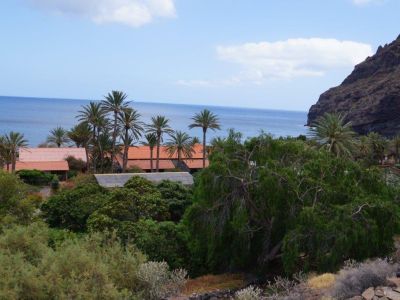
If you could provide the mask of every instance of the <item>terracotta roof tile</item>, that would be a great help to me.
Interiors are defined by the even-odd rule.
[[[132,160],[143,159],[149,159],[150,157],[150,148],[147,146],[140,146],[136,147],[130,147],[128,151],[128,159]],[[203,157],[203,146],[200,144],[196,144],[194,147],[194,151],[192,155],[193,160],[194,159],[202,159]],[[167,151],[167,147],[165,146],[161,146],[160,149],[160,159],[175,159],[177,158],[177,154],[176,154],[171,157]],[[156,156],[156,148],[154,148],[153,153],[154,159]]]
[[[143,170],[150,170],[151,168],[151,161],[149,160],[128,160],[128,169],[134,167],[138,167]],[[175,169],[175,166],[172,160],[166,160],[164,159],[159,161],[159,168],[164,170],[169,169]],[[157,168],[156,167],[156,161],[154,158],[153,163],[153,169]]]
[[[86,162],[86,154],[84,148],[76,148],[70,147],[72,148],[21,148],[19,151],[19,160],[22,162],[27,162],[50,161],[60,161],[65,160],[68,156],[72,156],[76,158],[76,159],[80,159]]]
[[[25,162],[17,161],[16,164],[16,171],[23,170],[32,170],[34,169],[42,171],[68,171],[69,167],[67,161],[47,161],[29,162]]]

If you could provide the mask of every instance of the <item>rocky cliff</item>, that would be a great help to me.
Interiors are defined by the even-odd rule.
[[[372,131],[377,132],[388,137],[400,134],[400,35],[395,41],[390,44],[378,48],[377,53],[355,67],[354,71],[346,78],[340,86],[332,88],[321,95],[317,103],[310,108],[309,112],[307,125],[311,125],[317,118],[327,112],[337,112],[344,113],[348,121],[352,122],[355,131],[361,134],[366,134]]]

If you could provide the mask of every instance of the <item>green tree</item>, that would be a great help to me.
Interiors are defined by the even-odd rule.
[[[334,156],[325,151],[317,151],[302,141],[291,139],[274,140],[269,136],[264,135],[241,143],[232,138],[226,140],[222,150],[214,150],[210,156],[211,166],[198,175],[194,195],[194,203],[186,212],[184,221],[190,232],[189,244],[193,261],[192,269],[204,272],[224,272],[230,269],[249,270],[259,269],[264,270],[273,264],[282,264],[288,274],[300,270],[334,271],[348,258],[360,260],[371,257],[383,256],[393,250],[392,238],[400,230],[398,196],[397,190],[387,185],[380,170],[372,168],[366,169],[350,159]]]
[[[210,129],[214,131],[220,129],[220,123],[218,117],[210,111],[206,109],[204,109],[199,113],[195,114],[193,118],[192,117],[193,122],[189,127],[190,129],[198,127],[198,128],[202,128],[203,136],[203,168],[205,168],[206,162],[205,164],[206,158],[206,136],[208,129]]]
[[[351,157],[354,149],[355,143],[355,133],[352,129],[351,122],[345,122],[345,117],[339,114],[327,113],[320,118],[315,122],[310,129],[311,137],[318,142],[321,147],[327,149],[331,153],[337,156],[344,156]]]
[[[7,150],[9,154],[9,158],[11,161],[11,169],[14,174],[15,171],[17,158],[19,151],[20,148],[24,148],[28,146],[28,143],[23,134],[16,132],[11,131],[11,132],[5,135],[4,138],[4,146]]]
[[[75,143],[76,147],[83,147],[85,150],[87,169],[89,166],[89,147],[91,140],[91,130],[89,125],[85,122],[81,122],[69,130],[67,134],[70,140],[71,140]]]
[[[155,135],[157,139],[156,148],[156,171],[159,172],[159,167],[160,149],[161,143],[163,140],[163,135],[166,134],[171,134],[173,131],[169,125],[169,119],[163,116],[155,116],[157,117],[152,117],[151,122],[147,127],[147,133]]]
[[[169,153],[170,157],[173,157],[176,153],[179,164],[182,160],[182,157],[187,158],[191,158],[194,152],[192,138],[186,133],[181,131],[177,131],[170,135],[170,138],[168,142],[167,140],[166,147],[168,153]]]
[[[388,144],[387,140],[383,137],[377,133],[373,132],[370,132],[367,136],[368,142],[370,146],[371,153],[374,163],[379,163],[379,164],[383,163],[385,156],[385,151]]]
[[[6,170],[9,171],[11,163],[12,163],[12,159],[10,150],[7,144],[6,139],[4,136],[0,136],[0,168],[2,169],[4,165],[6,166]]]
[[[142,144],[149,147],[150,151],[150,164],[151,172],[153,172],[154,168],[153,169],[154,152],[154,147],[156,147],[157,143],[157,136],[153,133],[149,133],[144,135],[145,139],[145,140]]]
[[[83,106],[77,117],[80,122],[84,122],[90,126],[92,133],[92,137],[91,142],[93,147],[91,155],[92,157],[92,164],[93,172],[96,172],[97,161],[95,153],[94,153],[99,146],[98,141],[98,136],[107,122],[105,113],[101,105],[101,103],[97,102],[91,102],[87,105]],[[98,153],[102,152],[97,149]]]
[[[55,145],[59,148],[69,143],[70,140],[68,136],[68,131],[61,127],[62,126],[57,126],[57,127],[51,130],[50,133],[47,138],[47,142],[51,144]]]
[[[119,114],[118,119],[123,129],[123,133],[122,138],[124,144],[123,159],[123,172],[126,172],[127,168],[128,158],[128,153],[129,147],[133,141],[137,140],[141,137],[143,129],[142,124],[140,120],[140,114],[135,110],[130,108],[126,108],[121,112]]]
[[[393,147],[395,155],[396,163],[399,163],[400,157],[400,135],[396,135],[391,141],[391,146]]]
[[[113,165],[116,154],[116,142],[119,128],[118,123],[118,118],[119,114],[123,112],[128,106],[129,102],[126,102],[127,96],[124,92],[118,91],[113,91],[109,93],[101,103],[103,108],[105,112],[112,113],[113,115],[112,139],[111,163]]]

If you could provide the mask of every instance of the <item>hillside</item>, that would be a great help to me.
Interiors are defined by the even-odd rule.
[[[355,67],[354,71],[345,79],[341,85],[330,89],[321,95],[317,103],[310,108],[309,112],[307,125],[311,125],[317,118],[327,112],[338,112],[345,113],[347,120],[352,122],[355,131],[361,134],[365,134],[369,132],[374,131],[386,136],[393,136],[400,133],[400,35],[396,40],[389,44],[378,48],[377,53]]]

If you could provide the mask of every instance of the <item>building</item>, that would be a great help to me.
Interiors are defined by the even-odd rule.
[[[160,146],[160,155],[159,166],[160,172],[165,172],[170,171],[176,169],[180,169],[188,172],[193,173],[203,168],[203,146],[200,144],[196,144],[193,149],[194,150],[191,158],[184,157],[179,164],[177,154],[176,152],[172,157],[168,152],[166,146]],[[146,172],[151,172],[151,152],[150,147],[146,146],[135,146],[129,148],[128,153],[128,160],[127,169],[138,168]],[[153,169],[156,170],[156,146],[153,150]],[[118,161],[121,167],[122,165],[122,157],[118,156]],[[208,166],[208,160],[206,160],[206,166]]]
[[[193,185],[193,177],[190,173],[186,172],[164,172],[162,173],[135,173],[113,174],[96,174],[94,175],[99,185],[106,188],[110,188],[123,187],[128,180],[134,176],[142,177],[156,184],[166,180],[183,183],[181,184],[189,186]]]
[[[21,148],[19,151],[19,158],[16,163],[16,171],[25,170],[39,170],[41,171],[59,175],[62,179],[66,179],[69,170],[69,166],[66,160],[67,158],[72,156],[76,159],[81,160],[87,162],[85,148]]]

